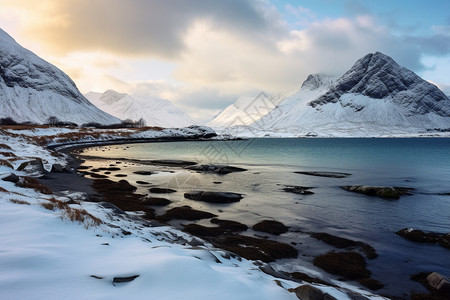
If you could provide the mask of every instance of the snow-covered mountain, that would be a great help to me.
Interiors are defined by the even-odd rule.
[[[228,127],[240,125],[249,125],[254,123],[259,120],[276,107],[285,97],[282,95],[270,96],[262,92],[261,92],[254,97],[243,96],[238,99],[235,103],[228,106],[210,121],[207,124],[207,126],[218,127]]]
[[[136,121],[142,118],[146,121],[146,125],[151,126],[157,126],[169,128],[174,126],[175,128],[186,127],[196,123],[185,113],[169,101],[162,99],[149,97],[147,98],[133,97],[125,93],[119,93],[113,90],[108,90],[104,93],[90,92],[84,95],[99,108],[121,119],[129,119]]]
[[[242,135],[299,136],[311,135],[326,136],[375,136],[398,135],[416,135],[434,129],[450,129],[450,99],[434,85],[424,80],[410,70],[400,66],[391,58],[378,52],[365,56],[357,61],[350,70],[334,82],[330,77],[322,75],[310,75],[296,94],[286,99],[258,121],[247,127],[242,127],[235,131]]]
[[[120,120],[102,111],[90,103],[80,92],[72,80],[63,72],[53,65],[40,58],[32,52],[22,47],[4,31],[0,28],[0,119],[9,117],[19,122],[31,121],[37,123],[45,123],[50,116],[55,116],[62,121],[68,121],[80,124],[90,122],[106,124],[118,123]]]

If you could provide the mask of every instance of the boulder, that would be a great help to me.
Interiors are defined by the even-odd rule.
[[[428,284],[432,287],[434,292],[438,295],[442,297],[447,297],[450,299],[450,280],[444,277],[441,274],[434,272],[429,275],[428,275],[426,279]]]
[[[411,195],[414,188],[396,187],[370,186],[357,185],[351,186],[341,186],[342,189],[352,192],[364,194],[370,196],[375,196],[388,199],[398,199],[404,195]]]
[[[314,192],[308,190],[312,189],[312,187],[294,186],[287,185],[283,190],[286,192],[289,192],[297,194],[306,195],[314,194]]]
[[[247,171],[247,169],[232,166],[222,165],[215,165],[212,164],[208,165],[196,165],[184,167],[187,169],[204,172],[208,172],[215,173],[223,175],[228,174],[234,172],[238,172]]]
[[[71,172],[70,168],[66,166],[62,166],[61,164],[53,164],[50,172],[53,173],[69,173]]]
[[[31,173],[34,172],[45,173],[47,172],[44,167],[41,159],[37,158],[32,160],[24,162],[16,169],[19,171],[23,171]]]
[[[192,192],[185,193],[184,196],[185,198],[193,200],[206,202],[213,203],[229,203],[238,202],[242,199],[242,195],[237,193],[225,192],[218,192],[196,191],[190,191]]]
[[[256,224],[251,228],[256,231],[265,232],[270,234],[279,235],[288,231],[288,227],[278,221],[269,220],[265,220]]]
[[[185,220],[189,220],[192,221],[217,217],[217,215],[208,212],[192,209],[191,207],[187,206],[183,206],[181,207],[176,207],[169,210],[163,215],[158,218],[162,221],[169,221],[173,219]]]
[[[302,300],[337,300],[336,298],[311,285],[306,284],[298,287],[294,289],[289,290],[295,293],[298,298]]]
[[[350,173],[332,172],[314,171],[298,171],[293,173],[300,174],[314,176],[324,177],[335,178],[345,178],[352,175]]]
[[[148,190],[152,193],[163,194],[170,193],[174,193],[178,191],[168,188],[151,188]]]
[[[436,243],[445,248],[450,249],[450,233],[446,233],[426,232],[421,230],[409,228],[403,228],[395,233],[413,242],[426,243]]]
[[[1,179],[4,181],[16,183],[21,179],[18,176],[13,173],[10,173],[10,174],[3,178]]]

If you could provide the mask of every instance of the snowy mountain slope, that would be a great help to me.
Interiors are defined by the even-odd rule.
[[[57,116],[60,120],[78,123],[95,122],[106,124],[118,123],[120,120],[102,111],[93,105],[81,94],[72,80],[63,72],[56,67],[40,58],[30,51],[22,47],[4,31],[0,29],[0,118],[10,117],[19,122],[29,121],[37,123],[45,123],[50,116]]]
[[[173,127],[184,127],[192,125],[195,123],[189,116],[169,101],[163,99],[153,98],[143,98],[133,97],[124,93],[119,93],[113,90],[108,90],[107,92],[101,93],[90,92],[85,95],[89,100],[101,109],[113,115],[122,119],[130,119],[136,121],[143,118],[148,126]]]
[[[261,91],[256,97],[240,97],[235,103],[228,106],[212,120],[207,123],[207,126],[216,127],[227,127],[239,125],[249,125],[259,120],[273,109],[284,99],[283,95],[270,96]]]
[[[298,93],[286,99],[276,108],[248,128],[240,128],[240,132],[251,132],[257,135],[286,136],[302,136],[307,135],[330,136],[375,136],[398,135],[417,135],[433,129],[445,129],[450,128],[450,101],[445,94],[432,84],[422,79],[411,71],[398,65],[393,59],[378,52],[373,54],[368,54],[356,62],[352,68],[332,84],[330,80],[321,79],[321,75],[309,76]],[[314,79],[315,76],[321,80]]]

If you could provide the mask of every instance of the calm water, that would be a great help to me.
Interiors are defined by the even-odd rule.
[[[435,245],[418,244],[407,241],[394,233],[405,227],[440,232],[450,232],[450,196],[436,195],[442,193],[450,193],[450,139],[313,139],[255,139],[236,141],[151,143],[110,146],[87,149],[83,154],[111,158],[111,161],[87,160],[85,164],[97,167],[101,164],[110,164],[120,158],[140,160],[163,159],[178,159],[194,161],[205,164],[228,164],[245,167],[249,171],[224,175],[200,174],[179,168],[151,166],[123,161],[121,173],[125,173],[130,184],[140,180],[149,181],[152,185],[175,188],[178,192],[170,196],[174,206],[187,205],[218,214],[220,218],[236,220],[251,226],[264,219],[276,219],[290,227],[291,231],[277,238],[282,242],[295,243],[301,254],[299,260],[278,260],[275,267],[288,271],[318,270],[311,263],[313,256],[334,249],[300,232],[315,232],[320,231],[369,243],[377,250],[379,258],[367,262],[374,277],[387,285],[381,292],[399,296],[407,294],[412,290],[422,291],[421,286],[409,280],[411,274],[426,271],[435,271],[450,275],[450,251]],[[414,196],[405,196],[395,202],[343,191],[339,186],[352,184],[399,186],[416,188]],[[229,205],[212,205],[184,199],[183,193],[193,189],[236,192],[246,195],[241,202]],[[331,171],[351,173],[351,177],[340,179],[308,176],[294,173],[296,171]],[[282,191],[283,185],[296,185],[313,187],[314,195],[296,195]],[[144,177],[131,172],[144,169],[158,171],[155,175]],[[139,187],[139,192],[148,192],[148,187]],[[200,224],[211,225],[206,220]],[[247,234],[257,234],[250,230]],[[115,179],[113,172],[110,179]]]

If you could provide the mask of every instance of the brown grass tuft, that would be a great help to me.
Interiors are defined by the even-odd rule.
[[[9,201],[16,204],[29,205],[30,205],[30,203],[26,201],[16,199],[13,199],[9,200]]]
[[[84,224],[86,228],[88,228],[92,226],[98,226],[102,224],[103,222],[98,218],[92,215],[85,210],[84,209],[72,208],[69,207],[65,212],[65,215],[73,222],[79,222]]]
[[[6,160],[0,159],[0,165],[6,166],[12,169],[13,169],[13,166]]]
[[[0,188],[0,192],[8,193],[9,191],[1,187]]]
[[[52,190],[47,186],[41,183],[36,179],[31,177],[25,176],[24,175],[18,183],[18,186],[25,188],[31,188],[43,194],[47,194],[49,195],[53,194]]]
[[[8,150],[12,150],[12,148],[8,145],[1,143],[0,144],[0,148],[7,149]]]
[[[45,209],[54,211],[56,207],[57,206],[53,203],[49,202],[44,202],[46,203],[41,203],[40,205],[45,208]]]
[[[5,157],[17,157],[14,153],[10,152],[0,152],[0,155],[3,155]]]

